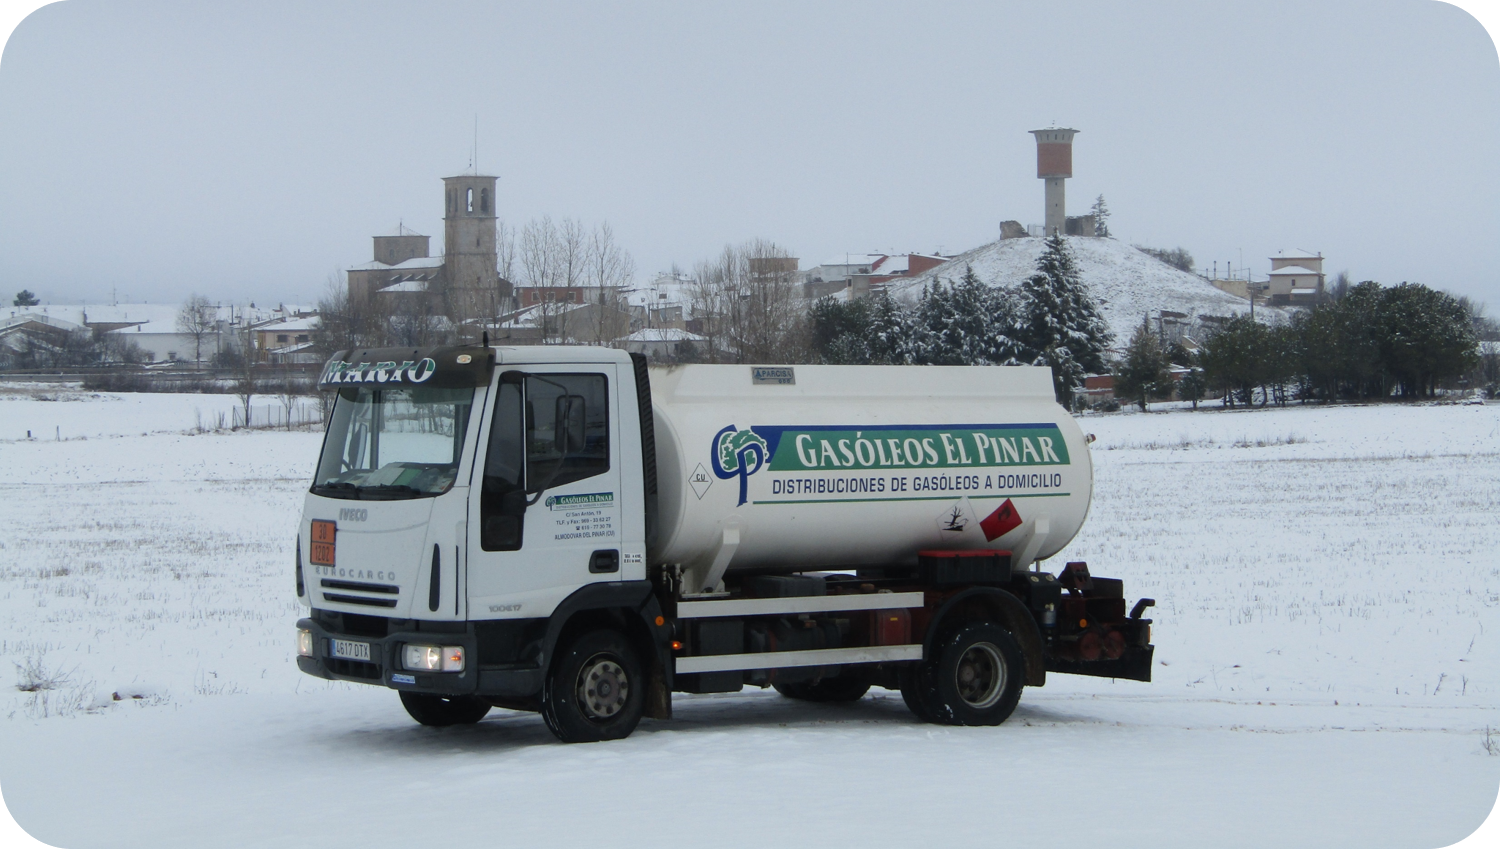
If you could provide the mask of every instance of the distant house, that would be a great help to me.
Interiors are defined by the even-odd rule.
[[[286,363],[316,362],[321,358],[313,351],[312,334],[319,326],[319,317],[313,316],[278,321],[258,326],[254,329],[257,357],[261,362]]]
[[[1325,279],[1322,253],[1315,254],[1303,250],[1281,251],[1270,258],[1272,266],[1266,292],[1269,302],[1277,305],[1296,304],[1311,304],[1320,301],[1325,291]]]
[[[804,298],[813,299],[847,290],[847,297],[861,297],[880,290],[890,281],[920,274],[947,262],[948,258],[937,255],[910,253],[903,255],[867,254],[849,254],[829,260],[802,273]]]
[[[34,313],[20,313],[0,318],[0,368],[26,368],[42,366],[51,359],[51,355],[64,349],[67,345],[69,335],[75,333],[88,333],[87,328],[62,319]]]
[[[672,361],[688,358],[695,353],[701,353],[708,341],[706,337],[677,328],[646,328],[615,340],[612,347],[624,349],[628,352],[642,354],[653,360]]]
[[[597,303],[567,303],[543,302],[524,307],[495,319],[473,325],[488,334],[492,343],[502,345],[578,344],[605,344],[629,330],[631,317],[625,310]]]
[[[620,294],[630,314],[631,329],[654,328],[672,328],[685,329],[692,316],[691,311],[692,291],[695,281],[683,274],[663,272],[658,274],[650,283],[622,290]]]
[[[110,350],[122,351],[127,346],[138,347],[145,363],[193,363],[196,355],[204,366],[214,364],[222,355],[237,354],[247,342],[260,352],[259,359],[265,360],[266,345],[277,346],[273,336],[259,332],[260,328],[276,324],[286,325],[290,344],[297,344],[297,335],[307,335],[309,331],[291,329],[316,322],[316,309],[308,306],[280,305],[273,308],[257,308],[253,302],[247,305],[212,305],[212,322],[199,339],[177,327],[182,304],[119,303],[114,304],[44,305],[12,309],[0,314],[0,327],[9,327],[17,321],[30,322],[37,327],[44,325],[64,326],[90,332],[94,337],[121,346]]]

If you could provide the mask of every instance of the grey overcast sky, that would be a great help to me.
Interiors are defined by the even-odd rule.
[[[441,242],[441,177],[467,170],[477,116],[479,169],[499,176],[499,215],[513,225],[539,215],[609,222],[645,277],[754,236],[778,240],[811,265],[848,251],[962,251],[996,238],[998,221],[1043,219],[1031,129],[1052,125],[1078,127],[1068,211],[1080,214],[1103,193],[1117,237],[1136,244],[1188,248],[1201,267],[1243,261],[1263,275],[1277,249],[1322,251],[1329,271],[1390,283],[1411,280],[1478,298],[1500,313],[1500,63],[1486,30],[1463,10],[1438,2],[833,3],[103,2],[72,0],[39,9],[17,27],[0,58],[0,295],[27,287],[53,303],[109,299],[174,303],[194,291],[227,300],[314,302],[334,271],[371,259],[371,237],[403,223]]]

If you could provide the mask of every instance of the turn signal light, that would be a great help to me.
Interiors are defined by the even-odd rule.
[[[680,651],[683,647],[683,643],[679,641],[675,640],[671,642],[671,649],[674,651]]]

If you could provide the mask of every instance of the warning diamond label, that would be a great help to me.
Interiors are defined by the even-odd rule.
[[[980,521],[980,527],[984,534],[987,541],[992,541],[998,538],[1020,526],[1022,522],[1011,499],[1007,498],[997,509],[988,516]]]

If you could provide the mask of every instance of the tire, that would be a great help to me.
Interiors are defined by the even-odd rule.
[[[863,697],[870,687],[869,683],[857,677],[847,675],[821,679],[815,682],[774,683],[773,686],[782,696],[803,701],[836,703],[856,701]]]
[[[490,711],[490,704],[474,696],[450,696],[402,691],[399,695],[404,708],[413,719],[426,726],[437,727],[477,723]]]
[[[647,681],[636,653],[622,634],[613,630],[597,630],[578,636],[554,660],[544,684],[542,699],[542,714],[549,728],[558,739],[566,743],[589,742],[624,738],[634,730],[643,715]]]
[[[941,642],[931,673],[936,721],[942,724],[966,726],[998,726],[1013,713],[1019,701],[1025,678],[1024,658],[1018,644],[1010,632],[991,622],[970,622]]]
[[[925,661],[907,665],[903,670],[900,677],[900,689],[903,700],[910,711],[921,721],[931,723],[938,723],[936,687],[932,684],[932,669]]]

